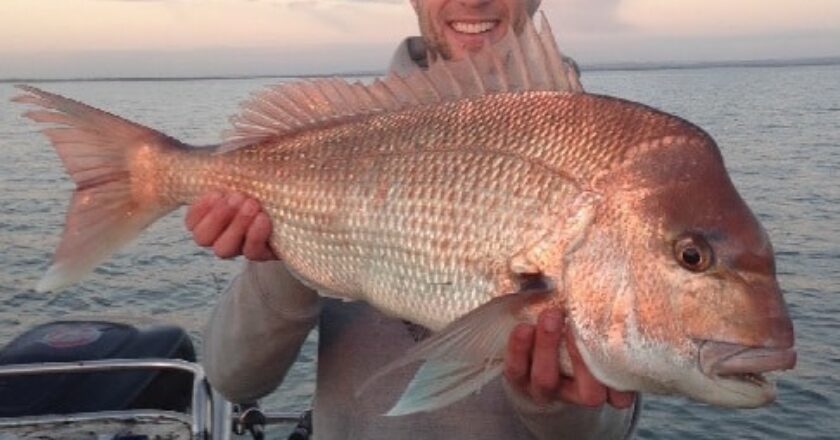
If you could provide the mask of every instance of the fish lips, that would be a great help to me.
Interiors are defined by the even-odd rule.
[[[768,372],[786,370],[794,368],[797,356],[796,351],[791,347],[753,347],[730,343],[707,340],[702,342],[699,351],[699,365],[702,372],[712,378],[723,376],[732,377],[748,377],[757,381],[764,381],[760,374]]]

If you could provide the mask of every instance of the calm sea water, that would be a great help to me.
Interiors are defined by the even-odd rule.
[[[840,132],[840,66],[817,67],[735,68],[633,72],[588,72],[583,76],[588,90],[647,103],[698,123],[717,139],[735,184],[771,234],[777,253],[779,275],[795,323],[799,358],[797,369],[781,377],[778,403],[758,410],[720,409],[678,398],[647,397],[638,437],[643,439],[708,438],[733,439],[840,439],[840,236]],[[0,345],[36,323],[67,317],[95,317],[139,323],[174,322],[187,328],[200,347],[201,328],[220,291],[240,267],[241,262],[217,260],[191,243],[182,225],[183,212],[166,218],[147,231],[130,250],[123,251],[96,270],[85,282],[58,293],[38,294],[31,289],[47,266],[60,235],[65,207],[72,188],[51,148],[33,125],[18,117],[23,107],[7,103],[15,93],[10,84],[0,84]],[[195,144],[215,143],[239,101],[271,80],[198,80],[165,82],[71,82],[42,84],[45,89],[88,102]],[[272,408],[291,410],[306,407],[314,387],[315,334],[284,386],[267,401]]]

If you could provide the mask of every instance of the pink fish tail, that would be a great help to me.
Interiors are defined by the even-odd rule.
[[[35,288],[40,291],[53,290],[79,280],[116,250],[129,242],[152,223],[178,206],[175,202],[162,199],[153,178],[163,156],[184,148],[181,143],[160,133],[111,114],[63,97],[26,86],[18,86],[27,93],[12,99],[16,102],[36,105],[41,108],[24,113],[26,117],[40,123],[48,123],[54,126],[42,130],[50,140],[61,159],[67,172],[76,185],[66,217],[65,228],[51,266]]]

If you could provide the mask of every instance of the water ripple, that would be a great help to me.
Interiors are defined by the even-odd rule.
[[[646,396],[639,434],[640,439],[836,439],[840,428],[840,350],[836,341],[840,340],[840,186],[836,177],[840,171],[840,132],[837,128],[840,68],[835,66],[788,69],[707,69],[698,71],[618,72],[587,73],[584,78],[588,90],[643,102],[697,122],[717,140],[736,186],[766,227],[777,252],[779,275],[794,320],[800,361],[796,370],[780,377],[778,404],[754,410],[730,410],[668,397]],[[36,293],[31,289],[46,269],[58,240],[72,183],[62,173],[60,162],[41,135],[19,117],[20,107],[0,105],[0,150],[5,154],[0,168],[0,304],[0,344],[36,323],[78,315],[136,323],[171,322],[184,326],[201,348],[201,331],[208,314],[224,285],[240,269],[240,262],[220,261],[192,244],[182,225],[182,213],[168,217],[143,234],[134,245],[98,268],[85,282],[55,294]],[[197,144],[213,144],[239,101],[271,80],[160,83],[50,83],[50,90],[86,101]],[[311,334],[281,390],[266,401],[270,407],[293,411],[309,404],[313,390],[318,333]],[[14,90],[0,83],[0,102],[7,102]]]

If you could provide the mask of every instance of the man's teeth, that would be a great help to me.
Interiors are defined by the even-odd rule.
[[[472,23],[460,22],[452,22],[451,27],[456,31],[461,33],[472,34],[477,34],[489,31],[495,27],[496,23],[492,21],[486,22]]]

